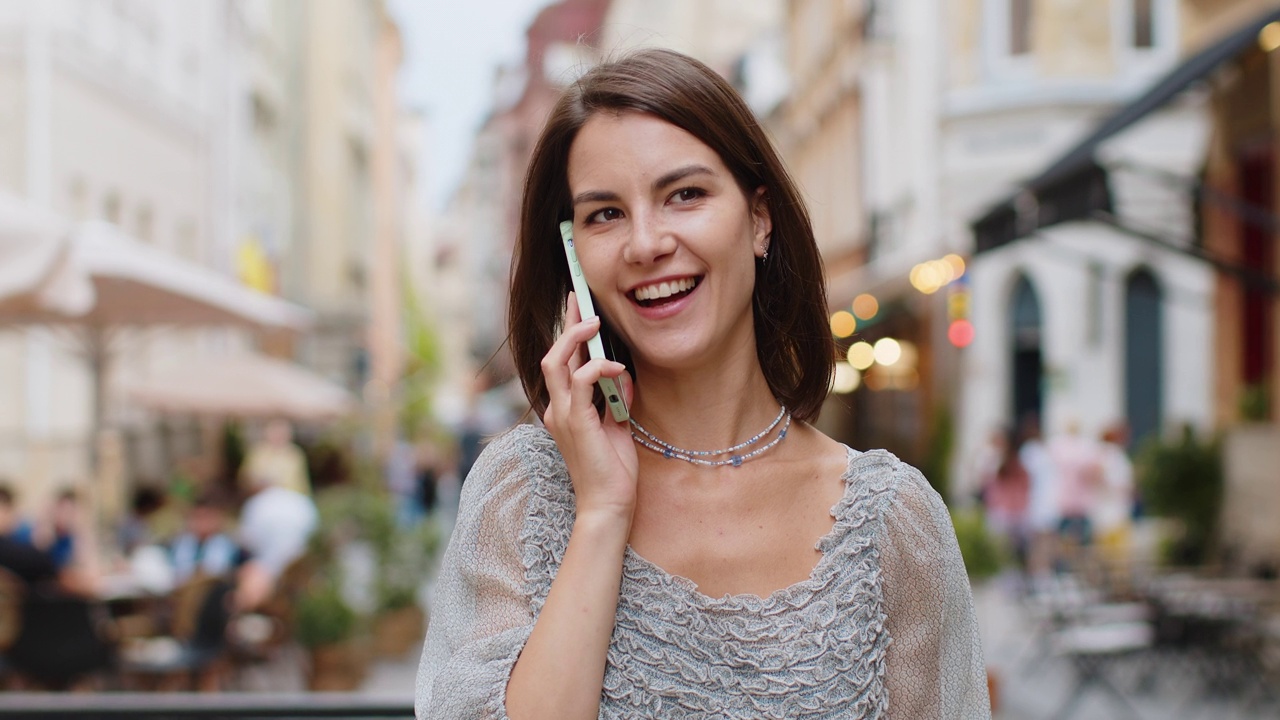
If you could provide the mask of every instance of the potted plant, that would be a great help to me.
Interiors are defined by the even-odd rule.
[[[363,677],[364,671],[358,648],[354,642],[359,618],[341,594],[335,582],[327,581],[316,584],[300,595],[294,610],[294,627],[296,640],[311,653],[310,689],[318,691],[346,691],[356,689]]]
[[[1206,562],[1213,557],[1224,499],[1224,478],[1221,445],[1217,439],[1201,441],[1190,426],[1186,424],[1177,438],[1149,440],[1141,449],[1135,462],[1135,473],[1144,508],[1153,515],[1173,519],[1181,526],[1182,534],[1166,550],[1166,560],[1176,565],[1196,565]]]
[[[422,522],[411,527],[397,530],[385,546],[378,548],[380,557],[377,592],[378,598],[378,613],[374,622],[374,649],[380,657],[400,658],[419,645],[425,634],[426,614],[418,603],[419,591],[425,580],[439,543],[439,530],[434,522]]]

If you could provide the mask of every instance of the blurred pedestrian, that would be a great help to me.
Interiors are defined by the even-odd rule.
[[[288,567],[305,553],[308,542],[318,523],[317,510],[310,497],[262,478],[250,478],[254,493],[245,503],[241,512],[239,527],[239,541],[248,558],[238,573],[236,593],[236,605],[238,609],[248,611],[257,608],[271,596],[280,577]]]
[[[423,512],[428,516],[434,511],[438,499],[442,465],[444,461],[444,455],[435,442],[428,440],[419,445],[415,466],[415,480],[418,499]]]
[[[170,548],[175,584],[181,584],[197,576],[211,578],[225,578],[231,575],[241,560],[241,548],[226,530],[227,518],[227,504],[222,494],[214,490],[207,490],[198,496],[186,515],[186,529],[172,541]]]
[[[418,495],[416,467],[417,463],[417,451],[412,443],[403,439],[396,439],[388,454],[384,473],[386,486],[394,501],[397,523],[403,527],[411,526],[421,519],[423,512]]]
[[[1058,476],[1058,489],[1059,533],[1062,544],[1062,569],[1078,568],[1082,552],[1092,544],[1093,534],[1092,517],[1102,482],[1101,459],[1098,444],[1090,438],[1082,435],[1078,422],[1072,421],[1066,425],[1066,432],[1049,440],[1048,449]]]
[[[13,540],[30,544],[32,533],[32,526],[30,522],[23,520],[17,506],[16,494],[8,482],[0,480],[0,538],[9,538]]]
[[[1020,460],[1016,439],[1007,435],[999,443],[1002,454],[983,491],[983,498],[988,524],[995,533],[1004,539],[1007,545],[1014,553],[1020,571],[1025,571],[1028,546],[1028,513],[1030,493],[1030,481],[1028,472]]]
[[[262,439],[251,447],[246,456],[241,471],[241,483],[251,488],[259,481],[309,496],[311,495],[311,485],[305,453],[293,440],[293,427],[287,420],[273,419],[265,426]]]
[[[166,502],[165,492],[157,486],[145,484],[135,489],[130,505],[130,511],[121,522],[117,535],[120,551],[126,556],[130,556],[137,548],[155,543],[155,531],[151,523],[153,518],[164,506]]]
[[[1134,468],[1126,451],[1128,431],[1126,423],[1118,422],[1108,427],[1101,435],[1099,447],[1100,480],[1091,518],[1096,536],[1096,543],[1100,557],[1112,574],[1123,570],[1128,563],[1131,543],[1131,531],[1135,500]]]
[[[33,528],[31,540],[36,547],[49,554],[55,565],[60,571],[76,564],[86,568],[94,564],[91,556],[89,532],[79,493],[73,489],[67,488],[58,492],[45,515]]]
[[[1028,568],[1033,578],[1041,578],[1050,573],[1055,562],[1057,553],[1057,534],[1060,517],[1058,509],[1058,475],[1054,464],[1042,439],[1039,419],[1032,414],[1023,419],[1020,432],[1021,439],[1018,449],[1018,459],[1028,477],[1028,500],[1027,529],[1029,536]]]

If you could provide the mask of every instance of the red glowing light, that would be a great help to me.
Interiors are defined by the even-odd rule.
[[[962,349],[972,343],[975,333],[972,323],[964,318],[951,322],[947,332],[949,341],[955,346]]]

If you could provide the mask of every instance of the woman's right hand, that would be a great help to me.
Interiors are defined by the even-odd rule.
[[[575,295],[571,291],[567,304],[563,332],[543,358],[541,366],[548,391],[549,401],[543,420],[565,460],[575,492],[578,517],[604,514],[630,523],[635,505],[638,461],[628,422],[615,422],[607,411],[603,418],[592,402],[595,385],[601,377],[615,378],[629,407],[632,401],[633,386],[624,364],[604,359],[582,360],[582,347],[600,328],[600,318],[581,319]]]

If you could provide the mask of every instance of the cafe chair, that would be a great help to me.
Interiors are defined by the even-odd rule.
[[[51,690],[65,690],[105,673],[112,668],[115,656],[114,638],[110,621],[101,605],[88,599],[49,588],[32,587],[27,589],[21,604],[21,625],[16,637],[6,652],[8,668],[23,684]]]

